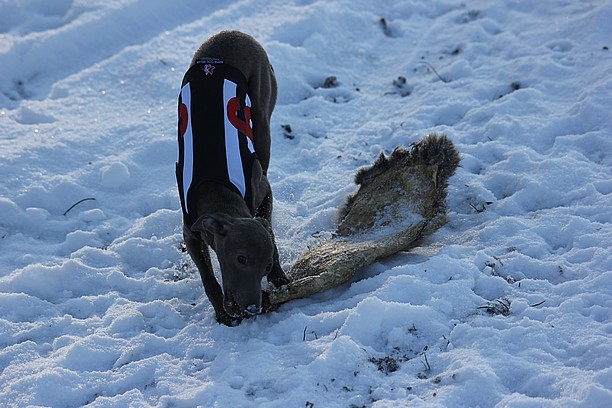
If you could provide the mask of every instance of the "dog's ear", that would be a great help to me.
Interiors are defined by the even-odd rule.
[[[215,236],[226,236],[233,223],[231,218],[225,214],[221,213],[202,215],[191,227],[191,231],[195,233],[200,233],[203,240],[209,244],[212,244]]]
[[[270,222],[266,219],[262,217],[256,217],[255,219],[262,224],[267,231],[271,234],[272,234],[272,227]]]

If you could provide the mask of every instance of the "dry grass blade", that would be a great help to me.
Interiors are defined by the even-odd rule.
[[[501,315],[506,317],[510,315],[510,308],[511,302],[506,299],[499,299],[494,302],[488,303],[490,304],[483,306],[477,308],[486,310],[489,314]]]

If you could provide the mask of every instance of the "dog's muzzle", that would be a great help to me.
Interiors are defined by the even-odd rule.
[[[255,305],[249,305],[245,310],[246,313],[252,316],[259,314],[262,312],[263,309],[260,305],[259,307]]]
[[[225,300],[224,303],[224,308],[226,312],[230,317],[234,318],[238,318],[244,316],[254,316],[262,313],[263,309],[261,306],[257,306],[254,304],[250,305],[243,309],[239,306],[237,302],[233,301],[229,301]]]

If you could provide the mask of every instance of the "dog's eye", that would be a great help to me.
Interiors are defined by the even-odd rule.
[[[272,266],[272,263],[271,263],[267,265],[266,268],[266,272],[270,272],[272,268],[273,264]]]
[[[241,265],[246,265],[247,263],[247,257],[243,255],[238,255],[237,258],[238,263],[243,264]]]

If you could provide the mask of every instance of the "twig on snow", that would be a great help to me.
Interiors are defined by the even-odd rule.
[[[421,63],[425,65],[431,69],[434,73],[441,81],[445,83],[449,83],[450,81],[440,75],[433,66],[433,65],[426,61],[421,61]]]
[[[92,197],[87,197],[89,198],[85,198],[78,201],[68,208],[63,214],[65,217],[69,211],[70,211],[75,207],[83,202],[88,201],[95,201],[96,199]]]

